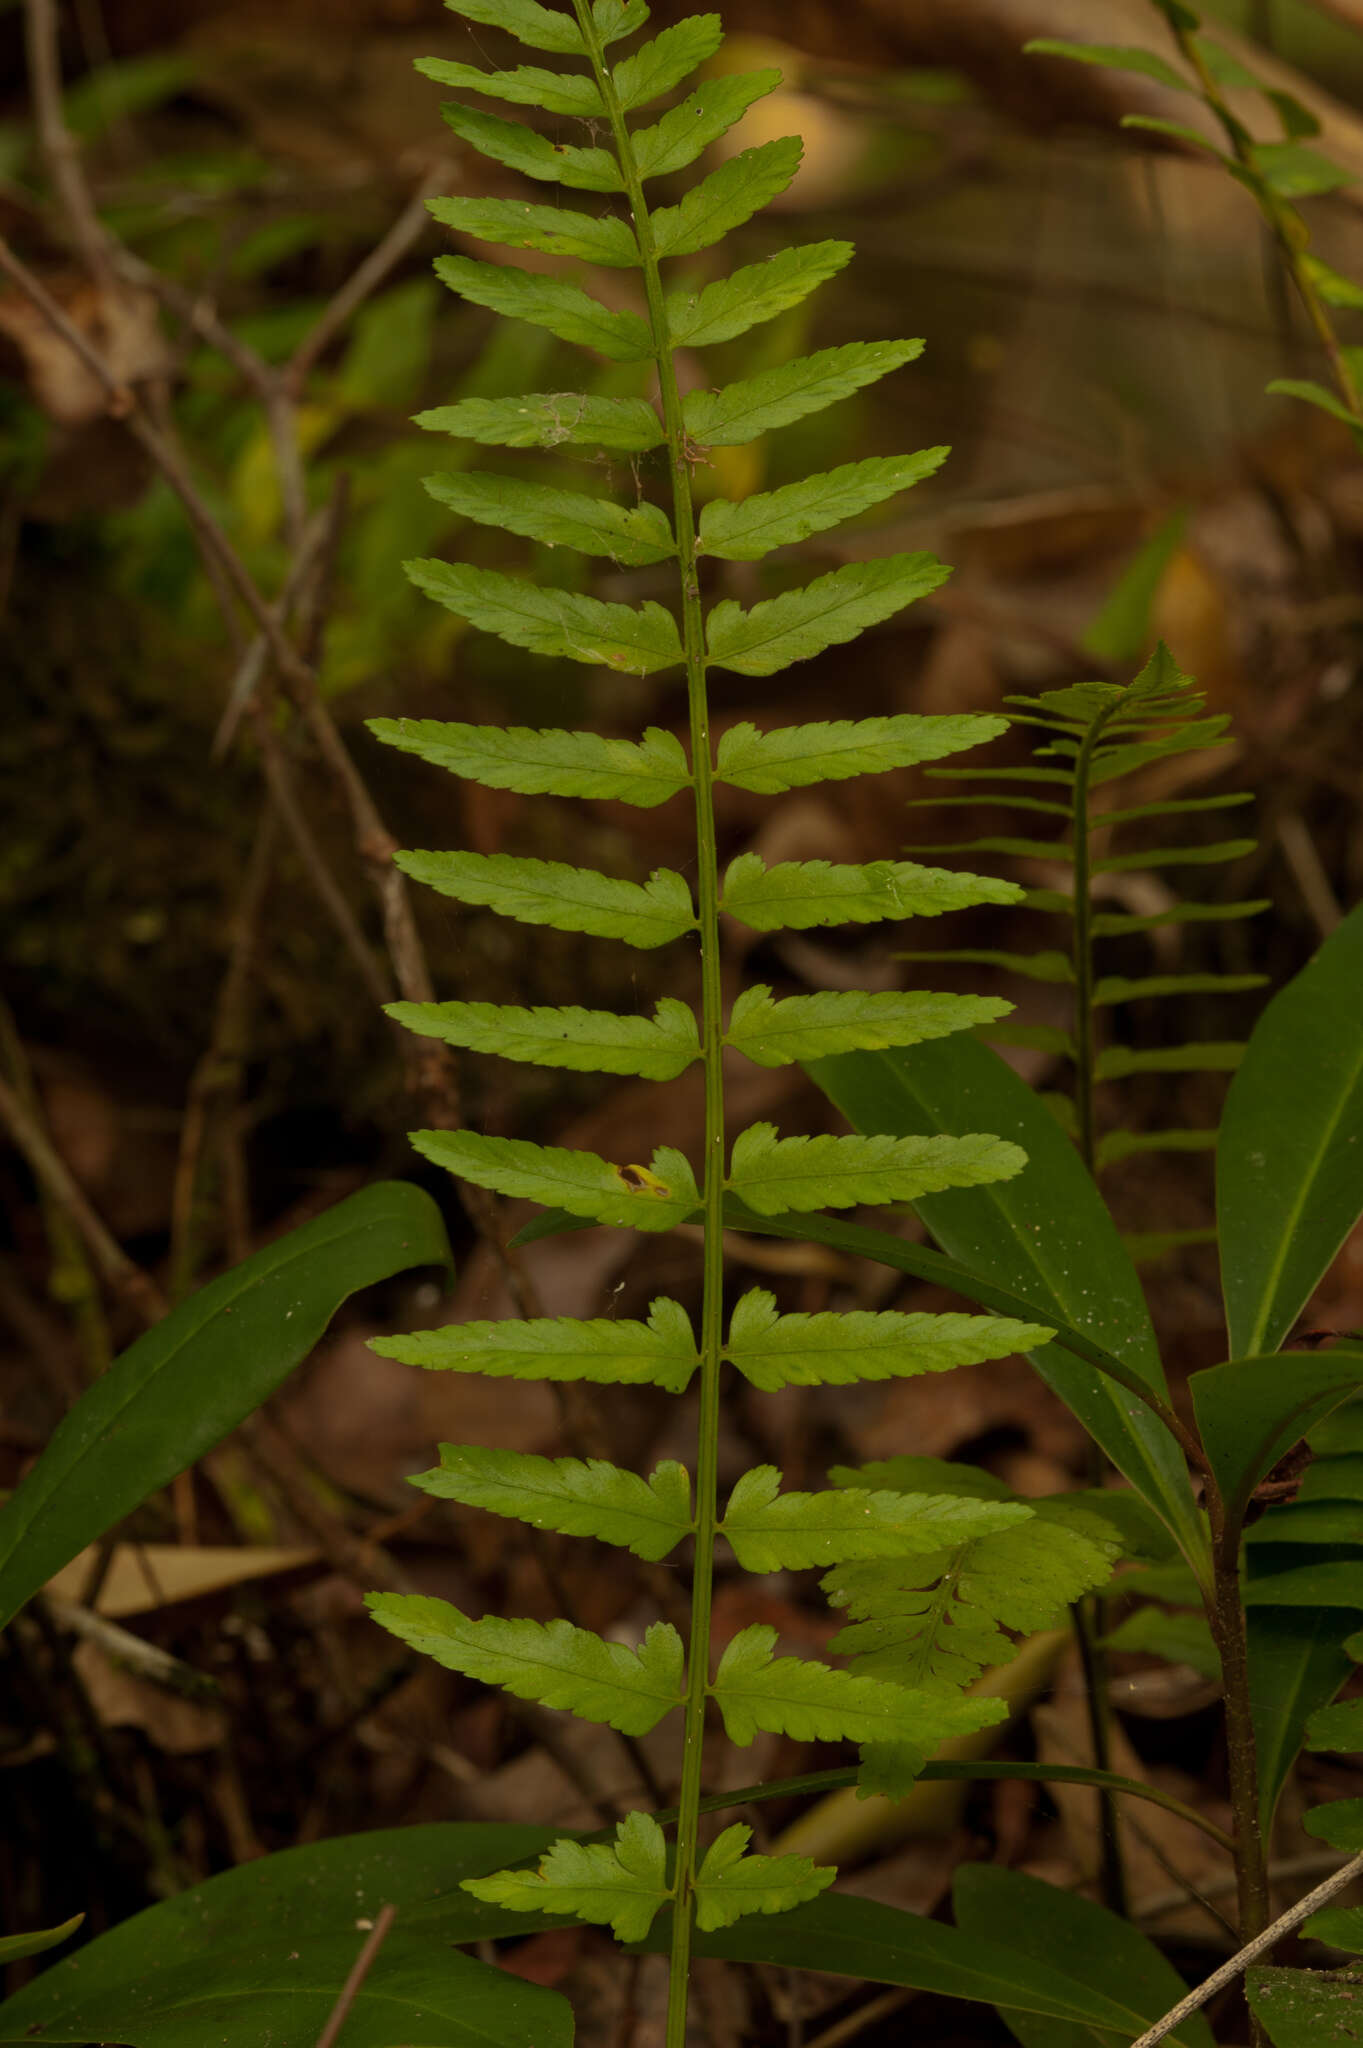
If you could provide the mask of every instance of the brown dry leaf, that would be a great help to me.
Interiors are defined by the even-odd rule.
[[[164,1607],[224,1591],[228,1588],[308,1567],[318,1561],[321,1553],[312,1548],[206,1547],[123,1543],[116,1545],[93,1610],[113,1620],[158,1611]],[[44,1590],[76,1603],[90,1582],[98,1552],[97,1546],[88,1546],[50,1580]]]
[[[119,383],[130,385],[169,372],[170,360],[160,328],[156,302],[150,295],[126,287],[104,290],[86,280],[62,275],[44,277],[44,284],[70,320],[93,345]],[[101,418],[110,407],[106,389],[35,305],[13,293],[0,296],[0,331],[9,337],[22,358],[32,395],[49,416],[64,426],[81,427]]]
[[[101,1723],[106,1726],[129,1726],[141,1729],[158,1748],[171,1754],[190,1754],[219,1746],[226,1732],[226,1719],[222,1708],[190,1700],[134,1675],[116,1664],[101,1647],[89,1640],[79,1643],[72,1654],[72,1664]]]

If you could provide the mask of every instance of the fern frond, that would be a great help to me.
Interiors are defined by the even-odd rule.
[[[615,1165],[594,1154],[464,1131],[420,1131],[409,1134],[414,1148],[456,1176],[512,1198],[529,1199],[599,1223],[658,1233],[686,1220],[699,1207],[700,1197],[688,1160],[670,1147],[656,1149],[650,1165]]]
[[[536,1872],[512,1869],[461,1882],[461,1887],[484,1902],[521,1911],[570,1915],[585,1922],[609,1925],[621,1942],[643,1941],[659,1909],[671,1896],[666,1877],[666,1842],[661,1828],[652,1816],[635,1810],[618,1823],[614,1844],[582,1843],[568,1839],[556,1842],[542,1858]]]
[[[684,196],[678,206],[657,209],[652,216],[656,255],[664,259],[696,253],[714,244],[788,188],[799,168],[804,146],[799,137],[786,137],[752,147],[725,162]]]
[[[694,15],[667,27],[616,65],[611,76],[623,111],[632,112],[671,91],[718,50],[724,39],[720,17],[713,14]]]
[[[641,260],[637,242],[628,224],[616,214],[589,215],[558,208],[515,201],[459,197],[433,199],[427,202],[432,215],[447,227],[480,240],[515,248],[525,248],[612,268],[638,268]]]
[[[428,494],[463,518],[518,534],[551,547],[568,546],[591,555],[607,557],[619,567],[648,566],[676,556],[676,542],[663,512],[646,501],[632,507],[522,479],[468,471],[436,474],[423,480]]]
[[[690,1320],[681,1304],[661,1296],[652,1302],[647,1322],[609,1318],[581,1320],[566,1318],[469,1322],[427,1331],[370,1340],[370,1348],[381,1355],[427,1369],[479,1373],[493,1377],[621,1384],[655,1384],[676,1395],[686,1390],[700,1361]]]
[[[682,408],[687,434],[704,447],[740,445],[818,411],[880,379],[922,353],[922,340],[898,342],[850,343],[795,360],[713,391],[687,392]]]
[[[408,1030],[469,1050],[566,1070],[620,1073],[657,1081],[675,1078],[701,1055],[694,1011],[674,998],[660,998],[652,1018],[573,1008],[523,1008],[486,1003],[387,1004],[385,1013]]]
[[[680,665],[684,657],[674,618],[664,608],[651,600],[638,607],[606,603],[583,594],[525,583],[519,578],[461,564],[431,560],[406,563],[409,579],[434,599],[472,624],[528,651],[645,675]]]
[[[512,856],[410,851],[395,855],[396,864],[411,877],[467,904],[482,905],[523,922],[618,939],[645,951],[664,944],[695,928],[695,912],[687,884],[675,871],[659,869],[642,885],[561,863]]]
[[[368,721],[368,729],[383,742],[466,779],[524,794],[554,793],[565,796],[624,801],[642,808],[653,808],[691,785],[691,774],[684,750],[675,735],[655,727],[646,728],[639,743],[586,732],[472,725],[446,721],[378,718]]]
[[[777,252],[761,262],[747,266],[696,291],[684,286],[668,294],[666,305],[669,338],[674,346],[703,347],[731,339],[801,303],[810,293],[843,267],[853,252],[851,243],[827,241]],[[730,506],[730,501],[715,500],[712,504]],[[702,522],[712,506],[702,510]]]
[[[594,120],[604,117],[605,108],[599,89],[590,77],[550,71],[541,67],[521,66],[509,72],[488,72],[460,62],[434,58],[416,59],[415,68],[435,83],[509,102],[540,108],[547,112]]]
[[[734,600],[723,600],[712,609],[707,624],[707,648],[711,660],[720,666],[747,675],[768,675],[849,640],[941,586],[951,573],[935,557],[920,553],[845,564],[808,585],[743,610]]]
[[[938,1314],[858,1311],[778,1314],[774,1297],[764,1289],[752,1289],[739,1300],[732,1314],[725,1354],[743,1376],[760,1389],[772,1391],[788,1385],[846,1384],[937,1372],[1029,1351],[1050,1340],[1051,1330],[1011,1319],[958,1313]]]
[[[755,493],[742,500],[711,499],[702,509],[697,539],[698,550],[727,560],[758,560],[777,547],[793,544],[852,519],[936,472],[950,450],[937,446],[911,455],[867,458],[768,492]],[[740,283],[753,275],[742,271],[729,283],[746,292],[752,288]],[[697,306],[703,313],[705,299],[724,287],[710,286]],[[826,244],[817,247],[841,249],[850,245]],[[735,291],[738,304],[751,303]],[[1002,732],[1007,721],[999,721],[997,729]]]
[[[572,188],[607,193],[619,193],[624,187],[617,159],[607,150],[554,143],[521,121],[508,120],[458,102],[448,102],[441,108],[442,118],[456,136],[492,160],[536,181],[562,183]]]
[[[816,783],[893,770],[963,751],[998,736],[1006,727],[1002,719],[975,716],[902,714],[894,716],[781,727],[763,732],[746,720],[728,728],[719,740],[715,768],[716,779],[760,794],[777,794]]]
[[[450,255],[436,259],[435,269],[442,282],[461,296],[506,317],[524,320],[576,345],[595,350],[615,362],[645,361],[653,351],[649,327],[636,313],[611,311],[586,291],[562,278],[541,275],[510,266]]]
[[[497,28],[524,44],[541,51],[578,56],[587,54],[581,32],[571,14],[538,4],[538,0],[445,0],[451,11],[480,26]]]
[[[658,415],[644,399],[595,397],[577,392],[526,393],[510,399],[472,397],[414,415],[414,424],[429,431],[443,432],[490,446],[557,448],[572,444],[629,454],[646,453],[661,444],[665,436]]]
[[[970,1501],[954,1496],[929,1497],[851,1487],[819,1492],[780,1492],[781,1472],[772,1465],[750,1469],[733,1487],[720,1527],[743,1570],[758,1573],[805,1569],[853,1559],[886,1558],[936,1552],[1026,1519],[1031,1510],[1008,1503]]]
[[[769,1914],[784,1912],[817,1896],[835,1880],[836,1869],[816,1866],[811,1859],[794,1853],[776,1857],[745,1853],[753,1831],[741,1822],[725,1829],[711,1845],[695,1877],[698,1926],[706,1932],[734,1924],[740,1918],[754,1913]]]
[[[1026,1162],[1020,1148],[996,1137],[977,1134],[963,1137],[801,1136],[782,1139],[770,1123],[757,1123],[738,1135],[733,1147],[728,1184],[733,1193],[760,1216],[911,1200],[947,1189],[992,1183],[1015,1175]]]
[[[772,68],[751,73],[735,73],[710,80],[651,126],[634,131],[631,141],[637,174],[644,180],[669,175],[693,162],[759,99],[771,93],[780,84],[781,74]]]
[[[777,1631],[759,1623],[742,1630],[727,1646],[709,1690],[719,1706],[730,1741],[746,1748],[759,1732],[787,1734],[797,1740],[901,1743],[928,1754],[947,1738],[997,1723],[1008,1711],[1001,1700],[948,1697],[833,1669],[814,1660],[773,1657]]]
[[[926,991],[862,993],[829,991],[775,1000],[768,985],[754,984],[737,996],[724,1039],[757,1065],[771,1068],[857,1050],[877,1050],[913,1044],[985,1024],[1005,1014],[1010,1006],[998,999],[938,994]]]
[[[643,1736],[682,1700],[683,1640],[668,1623],[654,1623],[636,1651],[558,1619],[546,1623],[489,1616],[472,1620],[448,1602],[429,1596],[377,1592],[366,1597],[366,1606],[381,1625],[445,1667],[551,1707],[567,1709],[586,1720],[606,1723],[623,1733]]]
[[[725,874],[721,908],[752,929],[762,931],[929,916],[986,902],[1006,903],[1018,900],[1016,884],[904,862],[881,861],[863,865],[835,864],[819,861],[779,863],[769,868],[755,852],[738,855]]]
[[[411,1483],[427,1493],[565,1535],[590,1536],[656,1563],[693,1529],[690,1480],[685,1468],[672,1460],[661,1463],[647,1479],[599,1460],[553,1459],[483,1446],[440,1444],[441,1467],[412,1477]]]

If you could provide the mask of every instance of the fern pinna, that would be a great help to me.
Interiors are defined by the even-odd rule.
[[[811,1899],[834,1875],[803,1858],[748,1855],[748,1830],[730,1826],[701,1854],[700,1809],[707,1712],[741,1745],[761,1730],[865,1744],[908,1770],[948,1734],[985,1725],[1004,1710],[937,1679],[915,1686],[774,1654],[774,1630],[750,1626],[712,1659],[711,1608],[717,1538],[754,1573],[939,1552],[1026,1516],[1016,1505],[853,1486],[823,1494],[783,1493],[774,1468],[747,1473],[720,1508],[716,1462],[725,1367],[764,1388],[914,1373],[1002,1355],[1041,1339],[1040,1329],[988,1317],[782,1315],[759,1289],[723,1318],[725,1201],[764,1216],[913,1198],[1015,1174],[1024,1155],[995,1137],[785,1137],[761,1123],[726,1141],[721,1057],[726,1046],[765,1066],[936,1037],[1000,1013],[1001,1004],[917,993],[822,993],[782,999],[750,987],[725,1015],[721,996],[720,913],[759,931],[895,919],[1017,898],[1014,885],[888,859],[862,866],[736,858],[720,878],[712,796],[715,781],[763,794],[933,759],[996,735],[1000,719],[900,716],[762,732],[739,723],[712,744],[706,668],[764,677],[853,637],[940,584],[947,572],[924,553],[856,562],[748,608],[702,595],[707,562],[752,561],[884,502],[934,465],[924,457],[878,457],[738,502],[692,503],[692,466],[830,404],[913,359],[918,342],[850,343],[714,389],[681,390],[674,353],[728,340],[796,305],[853,253],[842,241],[788,250],[709,283],[664,282],[661,266],[713,245],[791,183],[801,152],[793,137],[742,150],[668,205],[650,208],[644,184],[687,167],[779,80],[776,72],[709,78],[657,118],[629,125],[716,54],[722,35],[715,15],[690,16],[612,62],[606,51],[646,22],[643,0],[576,0],[571,14],[524,0],[457,0],[456,12],[569,62],[494,72],[434,59],[420,67],[439,83],[588,124],[583,145],[459,103],[444,111],[457,136],[510,170],[613,200],[597,214],[496,199],[435,199],[432,212],[459,235],[622,269],[639,280],[638,309],[610,310],[572,279],[449,254],[436,269],[461,296],[635,370],[640,396],[555,392],[465,401],[422,415],[421,426],[486,445],[625,456],[662,501],[618,502],[530,478],[460,469],[430,487],[465,518],[632,567],[671,564],[677,605],[615,603],[444,560],[410,564],[413,580],[464,620],[521,648],[639,676],[685,670],[690,745],[655,727],[634,738],[426,721],[375,721],[378,736],[463,777],[508,790],[654,806],[690,790],[695,812],[694,882],[665,869],[641,883],[548,861],[461,851],[400,854],[404,872],[448,895],[522,921],[654,948],[680,941],[699,947],[699,1012],[668,998],[649,1017],[460,1002],[393,1006],[402,1023],[459,1047],[530,1062],[664,1080],[702,1062],[705,1112],[700,1168],[670,1147],[639,1164],[466,1130],[415,1133],[422,1154],[484,1189],[535,1200],[586,1222],[657,1232],[699,1218],[704,1242],[699,1340],[681,1304],[659,1299],[646,1320],[479,1322],[380,1343],[383,1353],[425,1366],[519,1378],[652,1383],[679,1397],[699,1378],[694,1472],[666,1462],[645,1478],[603,1463],[452,1445],[419,1484],[442,1497],[661,1560],[687,1542],[694,1552],[689,1640],[660,1620],[631,1648],[562,1621],[470,1618],[438,1598],[382,1594],[370,1602],[381,1624],[458,1672],[640,1737],[676,1710],[682,1719],[674,1847],[653,1815],[632,1813],[610,1843],[563,1840],[539,1864],[470,1882],[478,1897],[507,1909],[571,1913],[637,1940],[672,1905],[668,2048],[684,2041],[691,1932]]]

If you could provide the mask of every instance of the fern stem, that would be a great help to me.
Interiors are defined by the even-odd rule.
[[[679,573],[696,824],[696,884],[701,956],[701,1041],[705,1092],[702,1188],[704,1241],[695,1502],[696,1526],[681,1779],[678,1801],[665,2048],[685,2048],[709,1670],[714,1551],[718,1516],[718,1460],[724,1264],[725,1127],[722,1066],[723,1019],[719,933],[719,874],[715,831],[703,612],[699,588],[687,437],[668,328],[663,287],[643,183],[638,173],[628,126],[586,0],[574,0],[575,11],[607,111],[640,252],[666,438]]]

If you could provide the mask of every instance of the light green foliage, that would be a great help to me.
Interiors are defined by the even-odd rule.
[[[781,728],[763,732],[747,721],[731,726],[720,738],[715,767],[716,779],[759,793],[775,795],[796,787],[910,766],[985,743],[1006,729],[1001,718],[906,715]]]
[[[429,1596],[385,1593],[366,1596],[374,1620],[442,1665],[544,1705],[568,1709],[586,1720],[606,1723],[626,1734],[643,1735],[681,1702],[684,1650],[680,1636],[668,1623],[652,1624],[637,1652],[558,1619],[546,1623],[490,1616],[471,1620],[450,1603]]]
[[[674,346],[702,347],[731,339],[801,303],[813,290],[843,267],[854,252],[851,243],[829,241],[778,252],[760,263],[747,266],[694,292],[684,286],[667,297],[666,310],[669,338]],[[707,514],[723,509],[731,514],[742,509],[731,501],[717,499],[702,509],[702,528]]]
[[[450,1172],[509,1197],[534,1200],[601,1223],[655,1232],[668,1229],[693,1215],[701,1200],[688,1161],[671,1147],[655,1150],[650,1166],[613,1164],[592,1153],[539,1145],[530,1141],[496,1138],[466,1131],[429,1131],[410,1134],[416,1149]]]
[[[639,608],[605,603],[576,593],[524,584],[520,579],[463,565],[432,561],[407,564],[410,580],[438,601],[476,625],[530,651],[645,674],[677,665],[681,659],[681,647],[672,615],[652,601]]]
[[[507,477],[465,471],[426,478],[426,488],[432,497],[460,516],[518,534],[551,547],[568,546],[595,556],[605,556],[621,567],[646,566],[673,557],[676,544],[663,513],[654,505],[620,506],[614,502]]]
[[[416,69],[436,83],[547,111],[589,120],[600,118],[605,113],[600,91],[589,78],[522,65],[509,72],[490,73],[464,63],[432,58],[416,60]]]
[[[588,798],[621,800],[647,809],[663,802],[692,783],[688,763],[676,737],[656,727],[647,728],[638,743],[585,732],[467,725],[433,720],[375,719],[370,728],[382,741],[484,786],[509,789],[525,794],[554,793]]]
[[[756,100],[773,91],[780,81],[780,73],[770,69],[749,74],[732,74],[711,81],[663,115],[656,124],[636,131],[632,139],[636,164],[641,179],[669,175],[693,162],[706,148],[728,130]]]
[[[1043,1327],[1001,1318],[954,1313],[936,1314],[862,1311],[778,1314],[774,1297],[765,1289],[753,1289],[740,1298],[733,1312],[724,1354],[752,1384],[770,1392],[787,1385],[844,1384],[943,1371],[1028,1350],[1048,1340],[1052,1333]]]
[[[457,103],[447,103],[442,109],[443,118],[456,135],[489,158],[535,180],[561,183],[577,189],[616,193],[622,188],[619,167],[609,151],[555,144],[520,121],[509,120]]]
[[[704,1932],[724,1927],[751,1913],[780,1913],[814,1898],[832,1883],[837,1873],[832,1867],[816,1867],[810,1858],[798,1855],[771,1856],[744,1854],[753,1831],[741,1822],[725,1829],[710,1846],[696,1876],[697,1923]]]
[[[483,1373],[495,1377],[658,1385],[673,1393],[683,1393],[699,1363],[691,1323],[681,1305],[662,1296],[651,1304],[647,1322],[608,1318],[583,1319],[555,1318],[464,1323],[433,1330],[370,1340],[378,1353],[429,1369]]]
[[[591,216],[553,207],[506,201],[461,198],[432,200],[429,207],[445,227],[480,240],[537,250],[554,255],[619,268],[637,268],[640,260],[637,243],[627,224],[615,216]]]
[[[764,1466],[751,1469],[734,1486],[720,1528],[744,1570],[761,1573],[809,1568],[854,1559],[896,1557],[935,1552],[1028,1519],[1029,1509],[1011,1504],[973,1501],[954,1496],[917,1496],[851,1487],[817,1493],[781,1493],[778,1468]]]
[[[571,16],[553,8],[538,4],[538,0],[449,0],[452,10],[475,24],[499,29],[532,48],[542,51],[579,56],[586,53],[580,30]]]
[[[661,998],[651,1019],[572,1007],[527,1009],[483,1003],[414,1004],[398,1003],[386,1006],[387,1014],[408,1029],[465,1049],[563,1069],[631,1074],[652,1080],[672,1079],[701,1055],[695,1017],[688,1006],[673,998]]]
[[[756,493],[739,502],[713,499],[702,510],[698,536],[699,550],[728,560],[758,560],[777,547],[793,544],[854,518],[935,472],[950,452],[943,446],[906,456],[874,457],[767,492]],[[821,246],[839,250],[848,245],[830,244]],[[963,740],[957,746],[976,743]]]
[[[614,67],[613,84],[625,112],[641,108],[674,88],[717,51],[724,39],[719,15],[706,13],[678,22],[644,44]]]
[[[643,399],[594,397],[577,392],[561,393],[531,393],[512,399],[472,397],[416,415],[414,423],[427,430],[444,432],[492,446],[556,448],[567,445],[583,445],[626,453],[642,453],[661,445],[663,431],[654,410]]]
[[[1021,1170],[1026,1158],[1017,1147],[988,1135],[922,1138],[804,1136],[781,1139],[772,1125],[760,1122],[740,1134],[733,1147],[729,1184],[735,1194],[760,1215],[914,1200],[922,1195],[1004,1179]]]
[[[723,909],[754,930],[798,929],[845,923],[862,923],[935,915],[985,902],[1009,903],[1022,894],[1014,884],[906,862],[882,861],[860,865],[816,861],[780,863],[770,869],[754,851],[739,855],[730,865],[723,881]]]
[[[483,905],[520,921],[615,938],[640,949],[652,949],[695,929],[695,913],[685,880],[674,871],[657,869],[645,886],[563,864],[511,856],[414,852],[398,854],[396,863],[413,878],[469,904]]]
[[[747,149],[725,163],[689,191],[677,207],[657,209],[652,216],[655,250],[660,258],[698,253],[750,218],[790,185],[799,167],[803,147],[798,138],[786,138]]]
[[[563,339],[593,349],[614,361],[629,362],[645,360],[651,350],[651,338],[646,324],[635,313],[606,311],[593,297],[565,279],[541,276],[509,266],[480,262],[470,258],[447,256],[437,259],[436,272],[443,282],[471,301],[507,317],[525,320]]]
[[[990,1021],[1006,1013],[1009,1006],[997,999],[945,995],[927,991],[862,993],[830,991],[775,1000],[768,985],[754,984],[739,995],[731,1011],[725,1040],[757,1065],[774,1067],[860,1049],[873,1050],[916,1043]]]
[[[684,1467],[672,1460],[658,1466],[648,1480],[599,1460],[553,1459],[480,1446],[441,1444],[441,1466],[411,1481],[428,1494],[524,1521],[533,1527],[573,1535],[591,1535],[652,1561],[663,1558],[693,1528],[689,1478]]]
[[[901,1743],[927,1752],[949,1737],[997,1723],[1007,1712],[1002,1700],[969,1699],[944,1691],[930,1694],[907,1686],[837,1670],[812,1660],[773,1656],[777,1630],[759,1623],[741,1631],[725,1649],[710,1690],[721,1711],[729,1739],[745,1747],[761,1732],[786,1734],[803,1741],[849,1739],[859,1743]]]
[[[868,385],[922,354],[922,340],[893,343],[851,343],[802,358],[714,391],[687,392],[682,412],[689,437],[702,446],[738,446],[814,413]],[[774,668],[799,657],[791,654]],[[949,573],[939,567],[939,582]],[[900,606],[912,600],[907,596],[898,600]]]
[[[666,1874],[666,1842],[661,1828],[652,1817],[636,1810],[619,1823],[613,1844],[593,1844],[561,1839],[541,1858],[537,1871],[507,1870],[485,1878],[466,1880],[463,1888],[485,1902],[524,1911],[558,1913],[610,1926],[621,1942],[643,1941],[656,1914],[670,1896]]]

